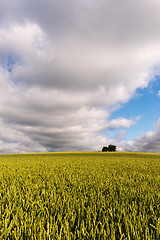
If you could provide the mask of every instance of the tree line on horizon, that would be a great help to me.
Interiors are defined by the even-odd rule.
[[[116,146],[111,144],[107,146],[105,146],[102,148],[102,152],[115,152],[116,150]]]

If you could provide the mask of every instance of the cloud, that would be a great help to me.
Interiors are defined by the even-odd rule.
[[[2,152],[18,151],[36,151],[87,150],[98,149],[110,140],[104,133],[106,129],[116,129],[120,127],[128,128],[135,124],[136,120],[121,118],[112,120],[108,120],[115,106],[121,103],[125,103],[134,96],[136,89],[146,87],[154,75],[160,60],[160,47],[159,42],[160,38],[159,27],[160,17],[159,10],[160,4],[157,0],[149,1],[129,1],[123,0],[120,4],[116,1],[92,0],[87,1],[55,0],[51,1],[33,0],[26,1],[14,0],[12,5],[7,1],[1,0],[0,5],[0,97],[0,112],[2,129],[8,129],[8,139],[5,139],[2,133],[0,148]],[[12,137],[9,132],[12,131]]]
[[[137,124],[135,123],[137,122],[132,119],[121,118],[123,117],[115,119],[114,119],[108,122],[108,124],[107,128],[111,130],[112,130],[122,127],[126,128],[130,128],[131,126]]]
[[[149,131],[141,136],[140,136],[135,139],[131,141],[125,142],[126,141],[121,142],[121,143],[119,147],[120,150],[130,151],[143,152],[155,152],[159,153],[160,151],[160,117],[155,124],[154,127],[155,128],[151,131]]]

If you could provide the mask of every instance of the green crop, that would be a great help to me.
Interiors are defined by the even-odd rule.
[[[160,235],[160,154],[124,153],[80,152],[73,152],[69,153],[24,154],[10,155],[0,155],[0,239],[13,240],[32,240],[59,239],[74,240],[84,239],[99,240],[125,240],[145,240],[159,239]]]

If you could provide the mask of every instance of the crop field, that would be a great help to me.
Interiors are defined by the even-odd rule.
[[[5,155],[0,155],[0,239],[13,240],[11,239],[22,240],[45,240],[56,239],[77,240],[82,239],[101,240],[144,240],[160,239],[160,154],[134,153],[123,153],[117,152],[113,153],[105,152],[70,152],[68,153],[25,154]]]

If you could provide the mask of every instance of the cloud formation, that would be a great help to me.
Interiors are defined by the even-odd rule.
[[[131,141],[125,142],[123,141],[120,143],[119,150],[131,151],[140,152],[152,152],[159,153],[160,151],[160,117],[155,124],[153,130],[149,131],[143,135]]]
[[[160,33],[159,29],[160,15],[160,4],[158,0],[133,1],[123,0],[120,4],[116,1],[94,0],[85,1],[59,0],[48,1],[36,0],[14,0],[12,5],[7,1],[1,0],[0,5],[0,123],[1,128],[0,145],[1,152],[26,152],[72,150],[98,150],[109,141],[108,137],[103,133],[108,129],[128,128],[136,123],[135,120],[122,118],[109,121],[112,111],[118,104],[125,103],[134,96],[136,89],[147,87],[153,76],[159,72],[158,65],[160,61]]]

